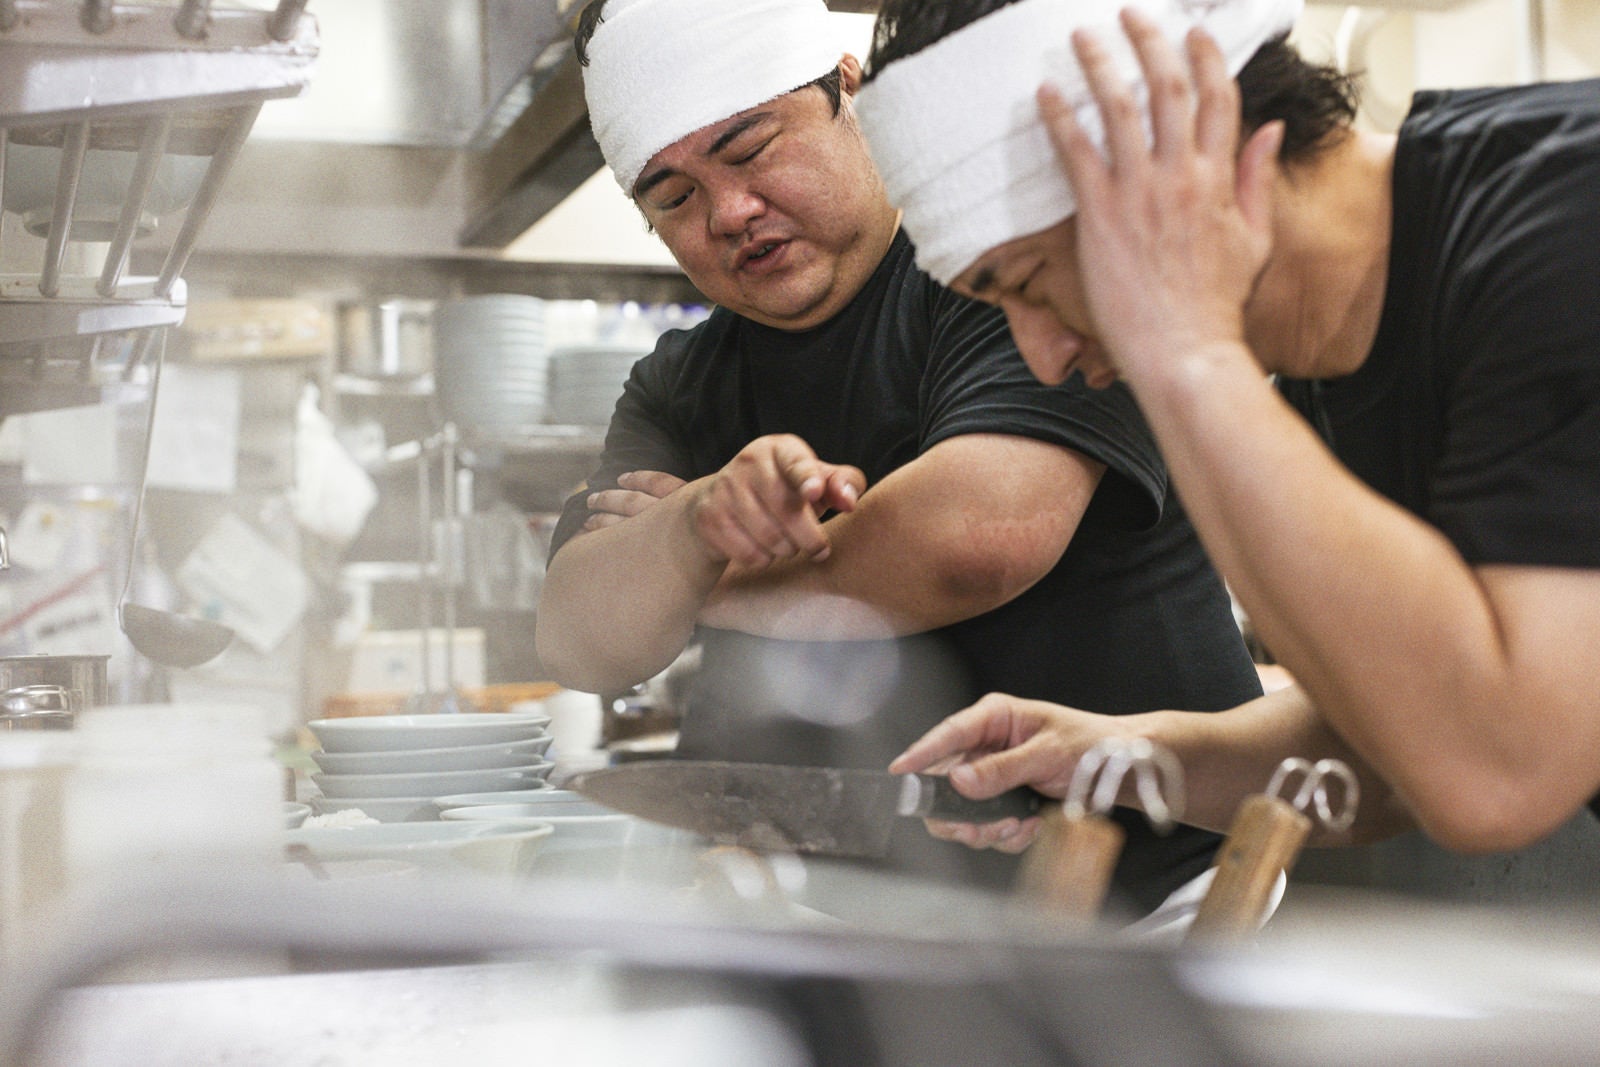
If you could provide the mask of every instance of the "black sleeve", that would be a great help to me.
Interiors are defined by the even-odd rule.
[[[1104,390],[1090,389],[1077,374],[1058,386],[1046,386],[1033,377],[1015,346],[1002,311],[945,290],[937,291],[928,378],[925,383],[922,451],[958,434],[1001,433],[1030,437],[1067,447],[1105,464],[1112,479],[1122,481],[1138,493],[1141,525],[1152,525],[1159,519],[1167,488],[1167,473],[1154,440],[1129,390],[1120,383]]]
[[[1458,369],[1444,401],[1445,439],[1430,485],[1432,518],[1470,562],[1600,567],[1600,194],[1600,131],[1591,131],[1584,151],[1529,153],[1520,176],[1485,209],[1486,231],[1453,287],[1441,349]]]
[[[675,331],[664,335],[653,352],[635,363],[613,413],[606,435],[599,468],[589,477],[584,488],[567,499],[551,541],[550,558],[579,531],[592,513],[585,502],[589,493],[617,487],[618,476],[634,470],[664,471],[686,479],[693,477],[690,461],[668,428],[667,386],[683,351],[685,333]]]

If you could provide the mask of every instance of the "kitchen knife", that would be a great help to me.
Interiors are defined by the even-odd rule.
[[[619,811],[701,834],[720,844],[838,856],[881,857],[887,852],[891,831],[898,817],[917,817],[977,823],[1038,814],[1051,799],[1024,786],[984,801],[960,796],[943,776],[892,774],[878,771],[727,762],[662,759],[627,763],[574,776],[565,786]]]

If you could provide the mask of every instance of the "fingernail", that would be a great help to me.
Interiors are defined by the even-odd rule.
[[[812,559],[815,561],[820,562],[828,558],[831,553],[831,547],[826,545],[813,554]]]
[[[806,478],[801,484],[800,489],[801,494],[809,496],[820,493],[822,489],[823,483],[821,478],[814,476]]]
[[[586,498],[586,506],[592,508],[597,504],[598,493],[591,493]]]
[[[858,499],[858,492],[855,486],[847,483],[843,488],[842,495],[847,499],[853,502]]]

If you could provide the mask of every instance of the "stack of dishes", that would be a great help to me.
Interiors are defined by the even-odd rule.
[[[647,353],[641,349],[586,345],[567,347],[552,351],[548,358],[550,384],[547,406],[547,422],[576,425],[604,425],[608,423],[634,363]]]
[[[546,728],[551,720],[546,715],[503,713],[465,713],[371,716],[317,720],[307,725],[322,747],[310,755],[319,770],[311,776],[321,795],[308,799],[314,813],[321,816],[356,809],[383,823],[437,820],[436,798],[467,792],[491,791],[522,797],[548,787],[548,775],[555,764],[544,756],[553,739]]]
[[[433,314],[433,341],[436,393],[445,417],[468,429],[495,432],[527,430],[544,421],[549,381],[544,304],[539,298],[516,294],[493,294],[462,298],[437,305]]]

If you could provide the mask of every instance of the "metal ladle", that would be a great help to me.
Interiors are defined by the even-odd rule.
[[[118,625],[135,649],[150,660],[167,667],[190,668],[209,662],[225,650],[234,637],[234,630],[222,624],[128,602],[137,554],[137,545],[147,480],[162,360],[159,351],[151,364],[151,378],[144,450],[131,525],[127,570],[117,607]],[[142,344],[147,352],[155,331]]]

